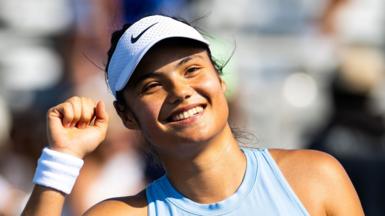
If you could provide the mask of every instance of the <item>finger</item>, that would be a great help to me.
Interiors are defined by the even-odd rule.
[[[58,121],[65,127],[70,127],[73,119],[73,108],[71,104],[67,102],[62,103],[54,107],[49,110],[48,115],[49,121],[57,122]]]
[[[73,118],[71,122],[71,127],[75,127],[79,121],[81,117],[82,113],[82,108],[81,99],[78,97],[73,97],[68,100],[68,101],[71,105],[73,109]]]
[[[105,105],[103,101],[98,101],[98,102],[95,109],[95,121],[94,125],[97,127],[101,128],[105,128],[106,129],[108,125],[108,122],[109,118],[106,110]]]
[[[79,122],[80,122],[79,127],[83,128],[89,125],[90,125],[91,122],[94,116],[95,110],[95,106],[96,106],[95,102],[91,99],[83,97],[81,98],[82,108],[82,113]]]

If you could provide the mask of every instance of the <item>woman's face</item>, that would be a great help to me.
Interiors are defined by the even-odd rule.
[[[185,151],[189,149],[186,145],[193,146],[192,143],[204,143],[212,139],[222,131],[227,124],[228,112],[228,107],[224,94],[225,86],[214,67],[205,49],[182,46],[170,45],[164,46],[160,45],[153,48],[144,58],[139,65],[128,87],[123,91],[123,96],[129,107],[125,114],[126,120],[123,119],[129,127],[140,129],[148,141],[159,151],[166,153]]]

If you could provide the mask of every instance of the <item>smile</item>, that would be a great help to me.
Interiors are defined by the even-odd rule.
[[[201,106],[197,106],[192,108],[191,108],[182,112],[175,114],[171,116],[171,121],[180,121],[185,120],[194,116],[198,115],[203,112],[204,108]]]

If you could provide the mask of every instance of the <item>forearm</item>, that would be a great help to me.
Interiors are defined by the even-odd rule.
[[[52,108],[48,111],[48,134],[49,148],[44,148],[41,156],[38,161],[38,165],[33,180],[35,187],[23,212],[22,215],[31,215],[60,216],[63,208],[66,194],[70,194],[84,162],[82,159],[86,155],[94,150],[105,139],[108,123],[108,117],[103,102],[95,103],[92,99],[77,97],[73,97],[64,102]]]
[[[53,216],[57,215],[60,216],[63,207],[66,194],[70,194],[83,164],[83,160],[69,154],[55,151],[45,147],[38,161],[38,163],[33,180],[35,186],[25,209],[23,215],[48,215]]]
[[[65,198],[65,194],[54,189],[42,186],[36,185],[35,186],[25,208],[22,213],[23,216],[48,216],[46,215],[55,216],[60,216],[64,205]]]

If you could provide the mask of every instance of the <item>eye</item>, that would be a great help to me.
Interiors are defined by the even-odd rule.
[[[155,89],[162,84],[158,83],[159,82],[151,82],[146,84],[143,86],[143,87],[141,92],[143,93],[147,93]]]
[[[196,66],[193,66],[189,67],[185,70],[186,74],[187,75],[191,75],[195,73],[201,69],[201,67]]]

